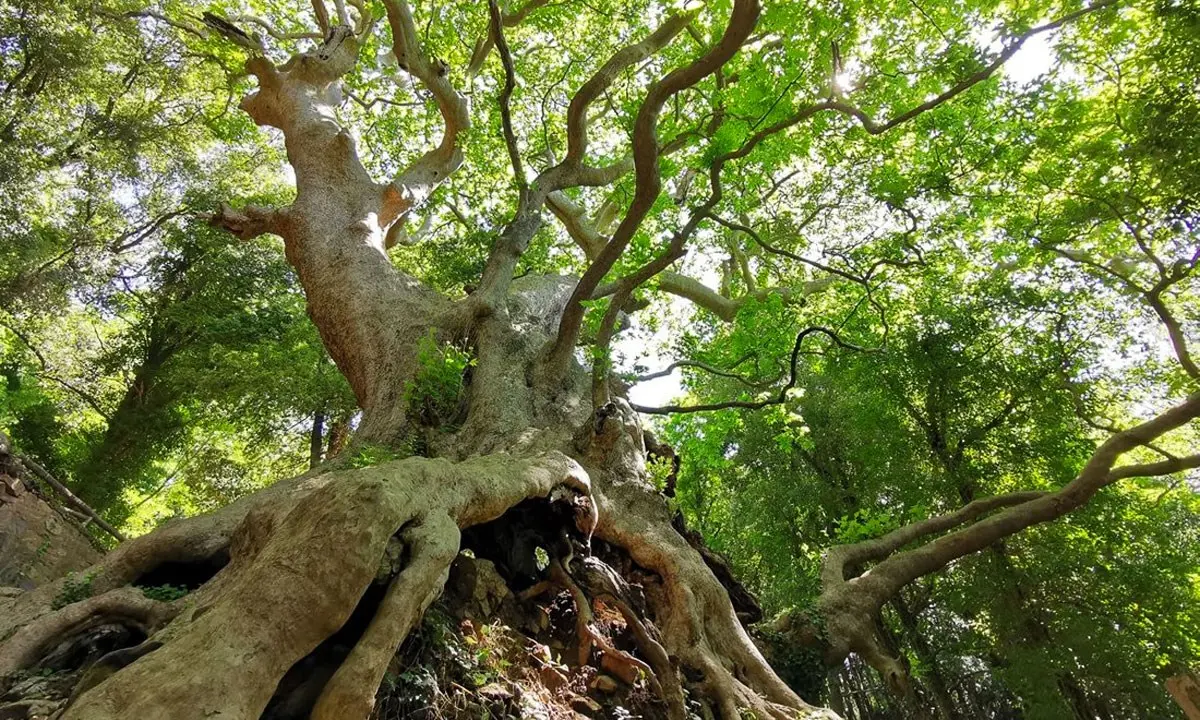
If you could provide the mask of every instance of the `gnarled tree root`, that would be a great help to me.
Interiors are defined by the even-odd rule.
[[[133,583],[163,564],[203,562],[228,551],[236,530],[249,535],[245,521],[252,512],[267,507],[271,515],[286,513],[293,504],[327,481],[327,477],[311,473],[281,482],[211,513],[195,517],[171,521],[149,534],[124,542],[80,575],[89,577],[91,595],[98,596]],[[0,675],[25,667],[21,660],[11,657],[6,640],[19,630],[54,612],[55,599],[61,595],[68,580],[64,578],[38,587],[15,598],[0,616]]]
[[[658,574],[663,579],[660,592],[647,594],[663,639],[662,646],[682,664],[703,675],[702,688],[724,718],[740,718],[743,707],[763,718],[837,718],[832,712],[806,704],[775,675],[738,620],[726,591],[698,553],[672,528],[666,504],[641,482],[598,482],[592,496],[598,501],[600,521],[595,536],[625,549],[637,564]]]
[[[145,717],[253,718],[263,713],[285,673],[344,625],[378,574],[389,540],[397,536],[407,547],[406,565],[395,575],[368,625],[318,696],[312,718],[367,718],[389,659],[441,589],[459,546],[459,529],[493,520],[523,500],[547,496],[562,485],[589,496],[600,512],[580,524],[600,538],[625,550],[636,564],[661,577],[661,586],[647,594],[657,633],[652,635],[627,604],[617,603],[632,629],[673,715],[682,711],[680,669],[690,670],[696,686],[725,718],[740,718],[744,708],[763,718],[834,717],[803,702],[775,676],[738,621],[726,591],[700,556],[671,525],[665,504],[640,477],[615,482],[604,469],[602,487],[594,486],[581,466],[565,455],[552,451],[528,459],[498,453],[461,461],[414,458],[366,468],[310,475],[280,484],[211,515],[179,523],[125,544],[95,568],[97,597],[55,611],[50,608],[54,587],[18,598],[26,624],[0,646],[0,666],[5,672],[35,665],[41,652],[85,617],[137,614],[158,647],[81,695],[62,717],[67,720]],[[148,600],[133,588],[120,588],[165,562],[193,562],[225,552],[229,563],[195,592],[170,604]]]
[[[491,520],[525,498],[546,496],[559,484],[589,493],[588,477],[576,463],[560,453],[552,452],[528,460],[499,454],[457,463],[414,458],[369,468],[332,473],[291,484],[292,498],[267,491],[269,501],[252,502],[234,512],[132,541],[117,562],[95,569],[106,583],[133,579],[165,558],[190,557],[198,549],[228,548],[231,562],[201,589],[172,605],[144,599],[136,589],[105,590],[101,596],[57,610],[25,608],[32,621],[0,647],[0,663],[10,671],[36,663],[38,651],[85,617],[137,608],[147,616],[174,615],[174,619],[154,637],[164,644],[86,693],[63,715],[66,720],[141,717],[259,717],[286,671],[344,624],[377,572],[389,539],[399,531],[411,547],[411,560],[395,579],[373,622],[320,699],[315,717],[367,717],[387,659],[441,588],[458,546],[458,528]]]
[[[391,659],[401,643],[429,606],[438,596],[447,579],[451,564],[458,553],[460,537],[459,528],[448,515],[433,515],[406,529],[403,534],[411,554],[410,562],[392,582],[380,607],[363,636],[323,690],[311,715],[313,720],[341,720],[345,718],[368,717],[373,709],[376,694]]]
[[[652,646],[645,642],[650,639],[641,620],[632,614],[623,614],[626,620],[641,630],[637,635],[642,652],[650,654],[658,662],[653,666],[613,646],[609,640],[593,626],[594,615],[589,597],[566,569],[559,558],[553,558],[550,565],[551,577],[550,585],[565,588],[570,594],[577,610],[576,629],[579,645],[579,665],[588,664],[593,645],[613,661],[645,673],[655,693],[666,703],[668,717],[672,720],[681,720],[686,716],[682,690],[673,667],[659,645],[657,649],[662,652],[655,654]],[[619,598],[615,598],[627,609],[627,605]]]
[[[117,622],[134,628],[148,636],[176,615],[177,609],[170,604],[148,599],[139,589],[126,587],[117,589],[67,605],[59,610],[43,616],[16,631],[4,644],[0,659],[0,677],[35,664],[53,646],[102,624]]]

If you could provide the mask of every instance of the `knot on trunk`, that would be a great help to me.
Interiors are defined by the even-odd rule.
[[[624,398],[615,398],[596,409],[588,422],[577,430],[574,437],[575,449],[586,456],[587,460],[596,464],[618,477],[635,477],[645,480],[646,476],[645,464],[646,450],[639,417]]]

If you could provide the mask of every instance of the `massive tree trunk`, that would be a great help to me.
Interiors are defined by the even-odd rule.
[[[454,136],[466,123],[466,103],[421,53],[407,6],[388,4],[397,58],[433,90],[446,120],[448,138],[389,183],[373,182],[357,158],[354,140],[333,118],[335,86],[356,61],[358,34],[342,24],[328,29],[326,45],[278,67],[258,56],[247,64],[260,86],[242,105],[257,123],[281,128],[297,181],[297,198],[286,210],[224,208],[213,222],[244,238],[268,231],[280,235],[307,294],[309,312],[331,356],[350,382],[364,414],[357,436],[342,456],[205,516],[175,521],[146,536],[126,542],[87,571],[89,596],[60,607],[64,581],[19,596],[0,621],[0,676],[38,666],[49,651],[104,624],[122,624],[145,642],[111,661],[113,673],[93,687],[79,689],[63,717],[69,720],[116,718],[257,718],[263,713],[285,674],[344,625],[376,577],[391,578],[368,626],[310,707],[313,719],[366,718],[394,651],[439,593],[460,546],[460,530],[493,520],[527,499],[552,497],[574,502],[580,508],[568,540],[585,556],[592,541],[603,541],[627,555],[647,583],[641,654],[656,677],[669,717],[684,718],[683,684],[725,718],[819,716],[773,674],[737,618],[726,590],[696,550],[672,526],[667,504],[646,478],[645,445],[638,417],[614,391],[612,401],[594,409],[588,377],[574,360],[547,372],[547,352],[574,285],[555,278],[511,283],[512,264],[538,223],[518,216],[502,238],[477,293],[455,303],[396,270],[384,250],[389,228],[462,161]],[[426,427],[409,414],[408,386],[418,373],[417,344],[430,335],[467,342],[475,355],[465,421],[455,431]],[[418,434],[435,457],[411,457],[366,467],[348,460],[367,445],[399,448]],[[148,598],[130,585],[151,585],[168,576],[196,589],[182,599],[166,602]],[[567,586],[586,585],[567,556],[553,559]]]

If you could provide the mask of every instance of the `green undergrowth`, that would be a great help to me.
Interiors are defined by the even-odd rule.
[[[91,573],[78,574],[72,572],[67,575],[59,592],[52,602],[52,609],[57,610],[88,598],[92,596],[92,584],[94,577]]]
[[[190,591],[186,586],[178,585],[163,584],[165,585],[155,586],[140,587],[144,596],[150,599],[165,602],[171,602],[187,595]]]
[[[498,718],[516,716],[518,691],[514,689],[520,681],[518,666],[522,661],[523,645],[517,634],[503,625],[476,625],[468,620],[457,622],[442,605],[434,605],[426,613],[420,626],[414,630],[393,659],[378,692],[374,717],[380,720],[395,718]]]
[[[439,343],[431,330],[420,342],[418,348],[418,370],[414,378],[405,387],[405,397],[410,417],[419,418],[421,424],[430,427],[440,427],[457,422],[468,369],[475,364],[475,359],[467,350],[452,343]]]

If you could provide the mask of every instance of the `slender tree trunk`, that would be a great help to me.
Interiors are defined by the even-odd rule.
[[[957,714],[935,654],[918,626],[917,618],[905,601],[901,593],[890,601],[905,632],[905,638],[926,669],[923,679],[933,700],[937,716],[940,720],[957,720]]]
[[[348,417],[340,417],[335,419],[329,428],[327,435],[327,445],[324,456],[327,458],[333,458],[340,454],[346,446],[350,436],[350,422]]]
[[[167,363],[178,353],[179,345],[170,335],[172,329],[156,322],[152,326],[144,357],[124,395],[109,419],[104,434],[75,471],[72,489],[82,500],[102,514],[115,515],[114,522],[124,518],[119,497],[124,484],[149,467],[163,449],[174,444],[182,432],[182,424],[172,411],[176,398],[175,393],[158,380]]]
[[[309,455],[309,468],[312,469],[317,467],[322,460],[324,423],[325,417],[323,412],[318,411],[314,415],[310,432]]]

